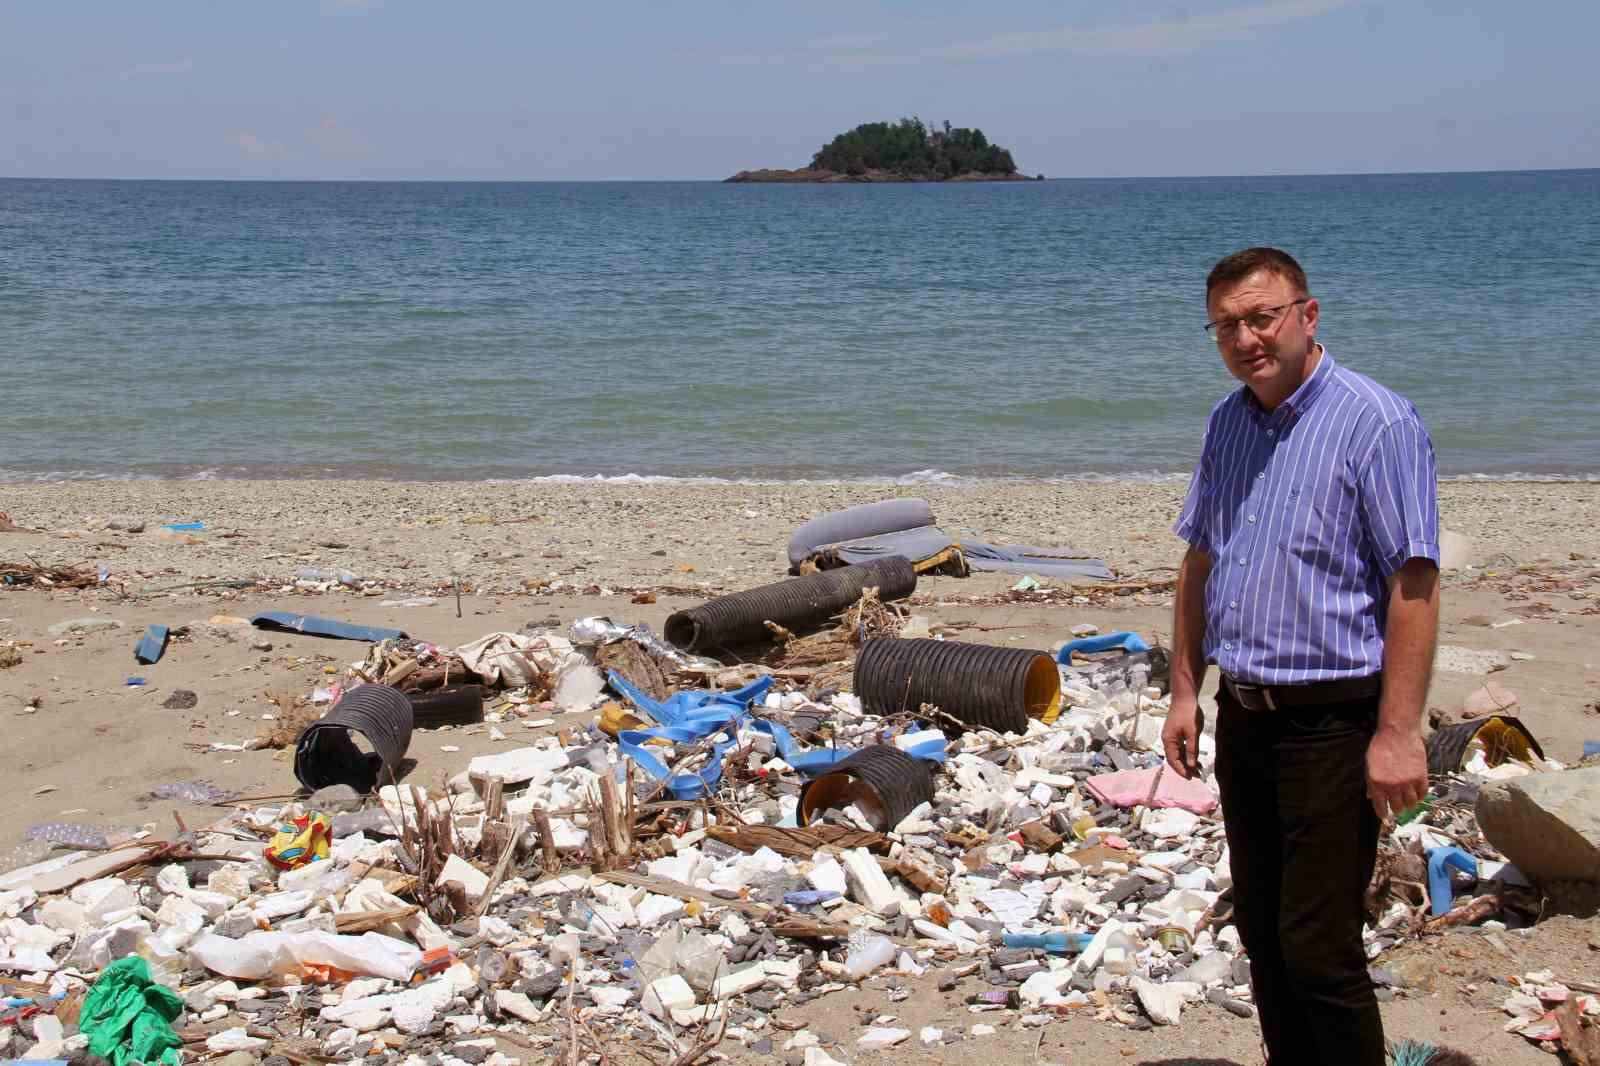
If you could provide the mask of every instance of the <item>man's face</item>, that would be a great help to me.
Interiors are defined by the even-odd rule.
[[[1209,319],[1218,325],[1215,333],[1219,350],[1230,373],[1252,390],[1264,407],[1273,408],[1290,396],[1306,378],[1307,359],[1313,349],[1318,313],[1317,301],[1303,297],[1286,279],[1260,269],[1233,285],[1217,287],[1208,300]]]

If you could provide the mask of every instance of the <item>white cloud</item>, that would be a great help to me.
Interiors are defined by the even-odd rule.
[[[335,118],[329,117],[318,125],[306,131],[306,136],[324,156],[355,157],[370,155],[373,146],[366,136],[358,130],[348,127]]]
[[[888,57],[880,54],[879,50],[888,40],[885,36],[866,34],[830,34],[775,49],[743,49],[725,50],[717,48],[684,50],[680,53],[690,59],[747,66],[766,66],[793,63],[819,64],[826,63],[854,66]]]
[[[1190,49],[1211,42],[1241,37],[1251,33],[1317,17],[1363,2],[1363,0],[1265,0],[1257,3],[1220,10],[1212,13],[1120,26],[1066,26],[995,36],[974,42],[950,45],[940,51],[952,58],[988,58],[1038,53],[1092,51],[1159,52]]]
[[[238,149],[245,157],[253,161],[271,161],[287,159],[288,155],[286,147],[280,142],[268,140],[246,131],[238,131],[227,134],[224,141]]]

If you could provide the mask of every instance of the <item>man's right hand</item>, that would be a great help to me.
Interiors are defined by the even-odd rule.
[[[1168,765],[1183,778],[1188,779],[1198,776],[1199,741],[1204,721],[1204,715],[1195,699],[1181,701],[1174,699],[1162,730],[1162,742]]]

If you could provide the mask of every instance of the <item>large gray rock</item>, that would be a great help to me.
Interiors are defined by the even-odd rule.
[[[1531,775],[1483,786],[1476,803],[1476,817],[1486,840],[1536,883],[1564,880],[1600,881],[1600,766]]]

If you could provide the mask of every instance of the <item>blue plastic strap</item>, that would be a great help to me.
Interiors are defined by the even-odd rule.
[[[1056,656],[1057,663],[1070,664],[1073,652],[1089,654],[1118,649],[1123,649],[1129,652],[1141,652],[1150,650],[1150,646],[1137,634],[1130,631],[1114,633],[1078,639],[1067,642],[1058,652]]]
[[[1476,858],[1454,846],[1430,848],[1427,853],[1428,867],[1428,881],[1432,915],[1436,917],[1446,914],[1452,909],[1453,894],[1449,870],[1454,869],[1466,874],[1477,875],[1478,867]]]
[[[618,736],[619,753],[631,759],[654,780],[665,780],[667,790],[677,799],[700,799],[720,784],[723,759],[734,744],[743,724],[772,737],[777,755],[803,776],[814,776],[855,753],[859,749],[826,747],[803,751],[784,725],[752,716],[749,708],[770,689],[774,679],[769,675],[730,693],[695,690],[676,693],[665,701],[657,701],[642,692],[615,671],[608,671],[609,684],[639,709],[662,724],[648,729],[619,731]],[[675,775],[648,747],[650,740],[663,739],[675,744],[696,742],[721,733],[727,736],[715,742],[704,769]],[[912,746],[906,754],[942,763],[947,757],[947,741],[941,736]]]
[[[694,690],[676,693],[665,701],[656,701],[638,689],[614,670],[607,673],[608,680],[612,687],[659,724],[665,726],[675,725],[702,714],[709,708],[722,708],[735,712],[746,711],[751,703],[765,695],[775,680],[768,674],[737,690],[728,693]]]

